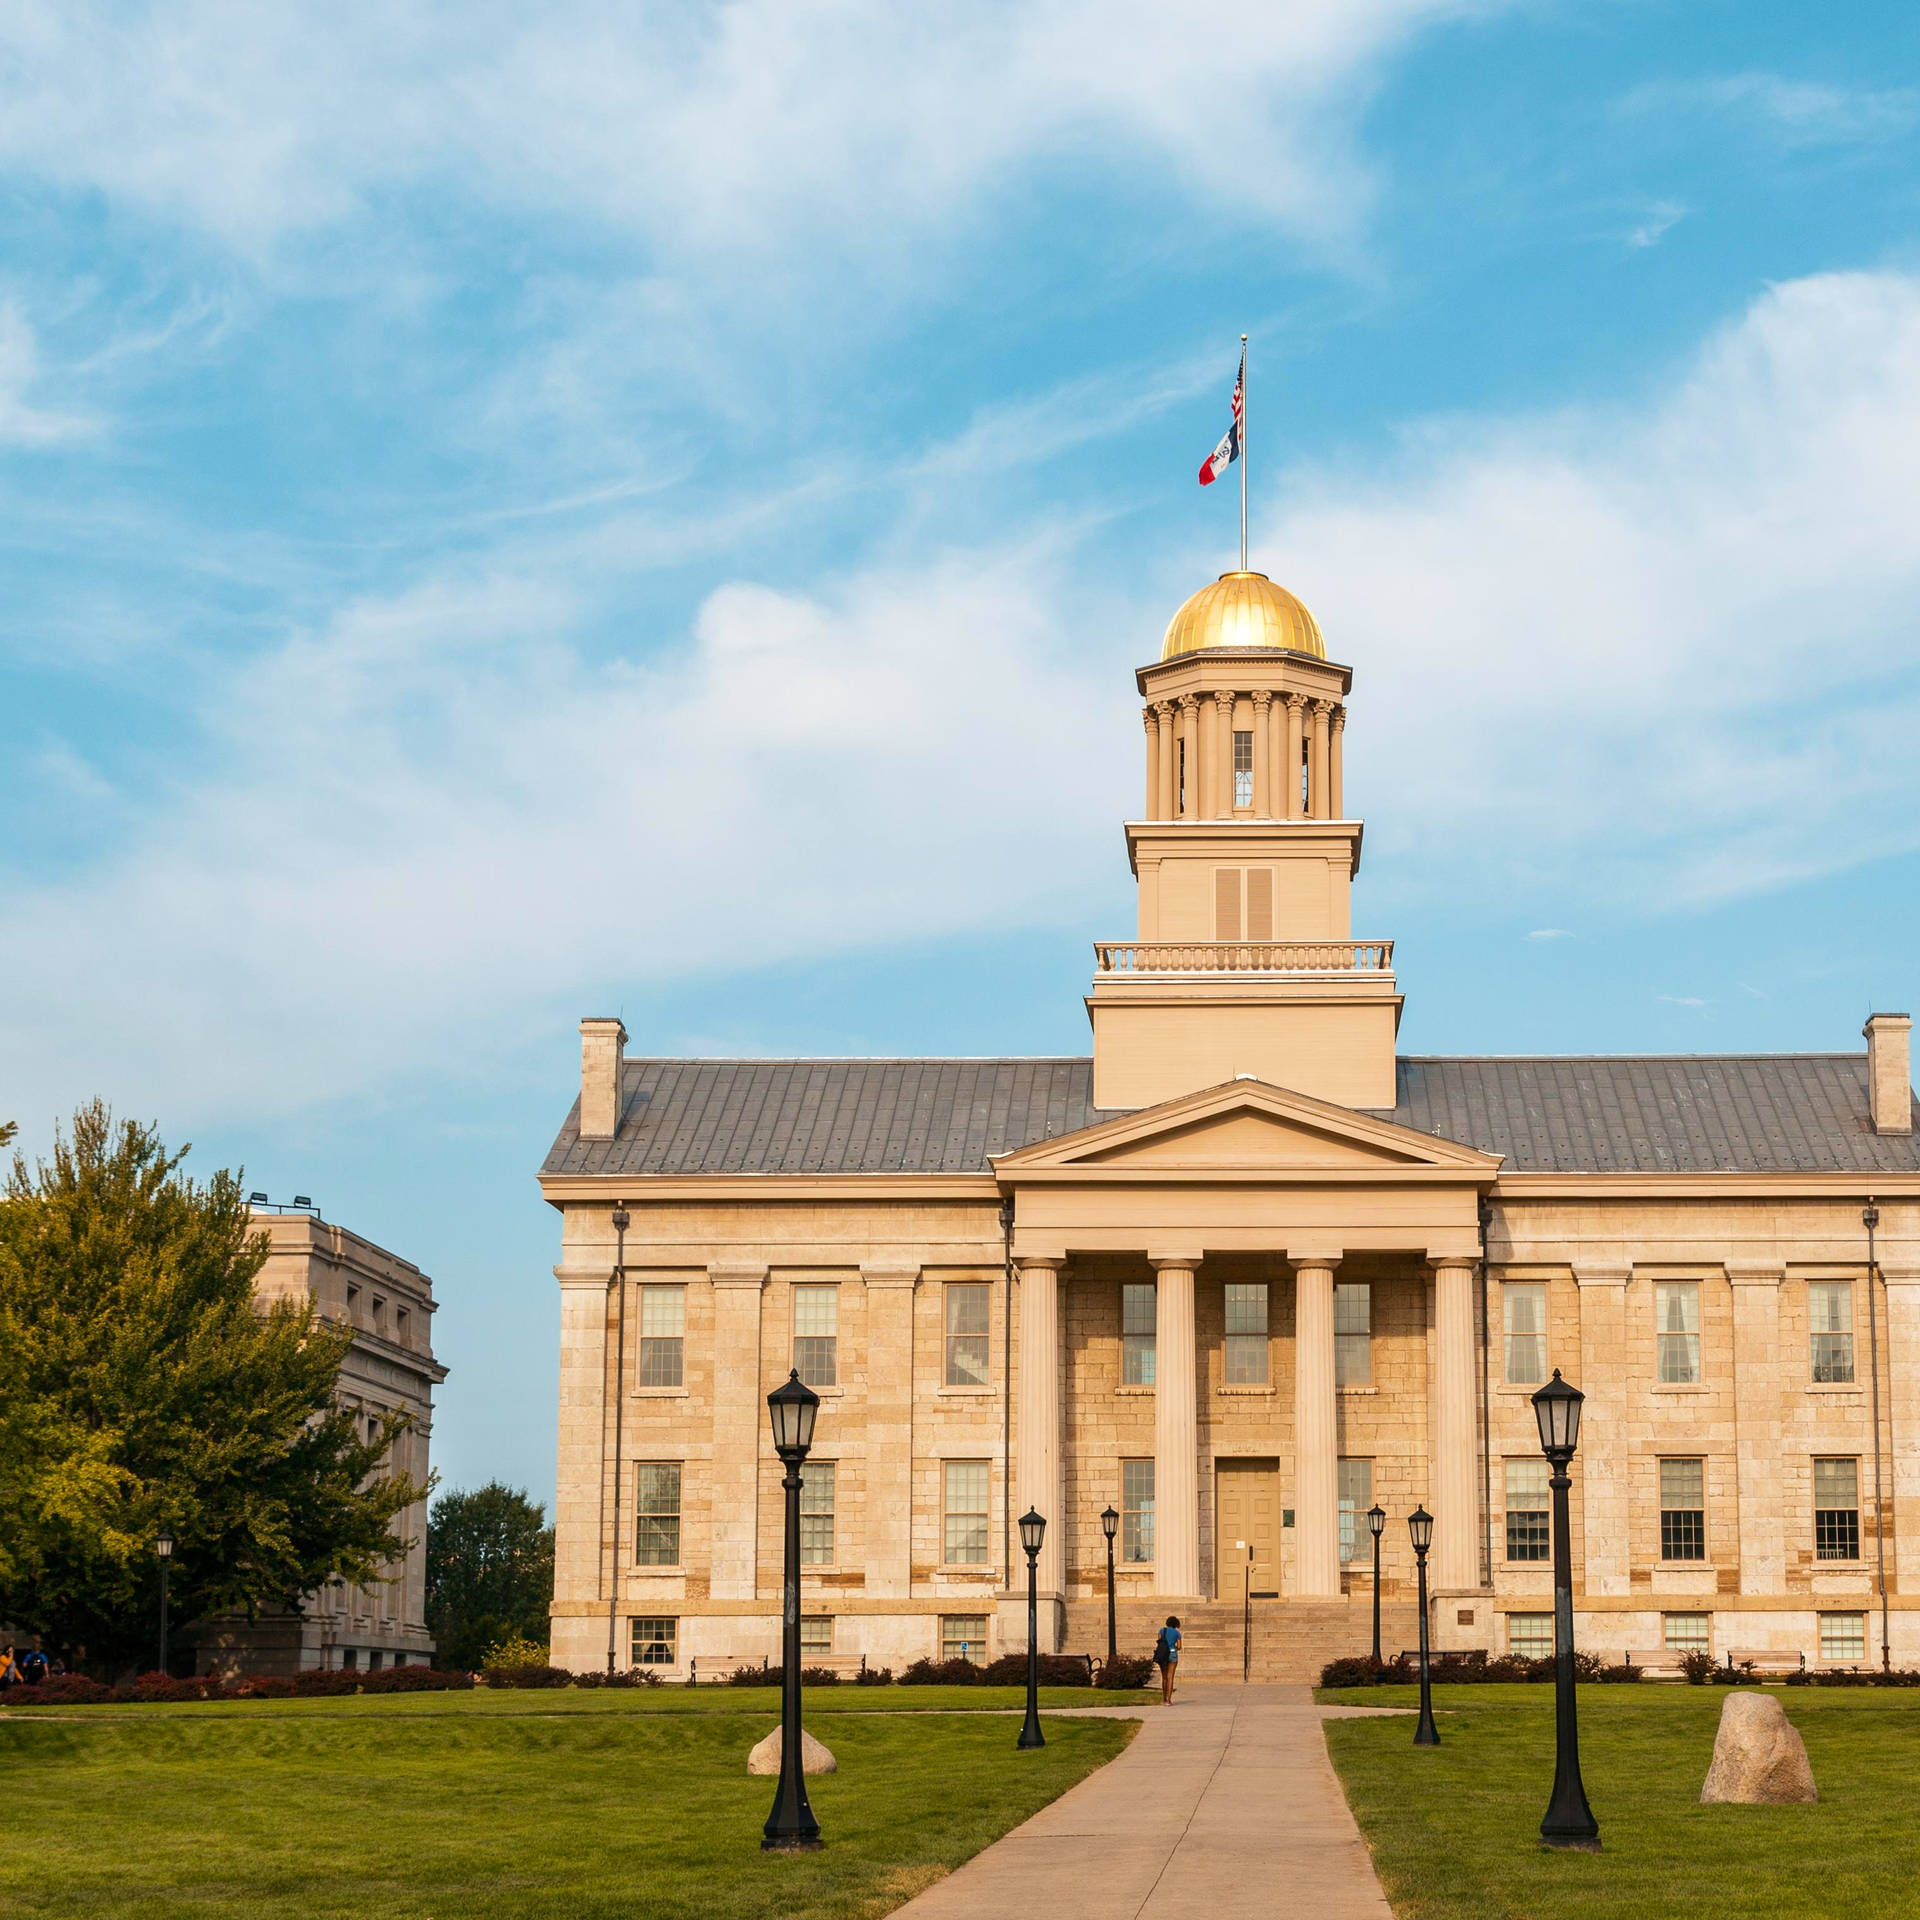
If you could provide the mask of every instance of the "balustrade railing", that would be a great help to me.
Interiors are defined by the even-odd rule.
[[[1101,974],[1236,973],[1390,971],[1393,946],[1392,940],[1319,942],[1283,941],[1143,942],[1096,943],[1096,971]]]

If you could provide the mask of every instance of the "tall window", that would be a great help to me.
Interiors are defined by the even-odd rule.
[[[1696,1282],[1661,1282],[1654,1285],[1657,1332],[1657,1378],[1661,1384],[1687,1384],[1700,1380],[1699,1323],[1700,1284]]]
[[[1506,1558],[1510,1561],[1545,1561],[1551,1557],[1551,1540],[1549,1513],[1549,1464],[1542,1458],[1519,1458],[1505,1462]]]
[[[1700,1458],[1686,1459],[1663,1459],[1659,1461],[1661,1559],[1669,1561],[1700,1561],[1706,1558],[1704,1515],[1704,1463]]]
[[[943,1615],[940,1620],[941,1638],[941,1656],[942,1660],[965,1659],[977,1665],[986,1665],[987,1619],[983,1614]]]
[[[1228,1385],[1265,1385],[1268,1381],[1268,1287],[1266,1283],[1229,1283],[1225,1289],[1225,1380]]]
[[[809,1460],[801,1467],[802,1481],[800,1496],[800,1557],[802,1565],[831,1566],[835,1560],[835,1503],[836,1469],[835,1464]]]
[[[803,1616],[800,1622],[800,1654],[803,1662],[820,1660],[831,1656],[833,1649],[833,1620],[831,1616]]]
[[[1710,1650],[1710,1615],[1705,1613],[1668,1613],[1663,1616],[1663,1644],[1666,1649],[1683,1652],[1705,1652]]]
[[[686,1288],[682,1285],[646,1285],[640,1288],[640,1334],[638,1364],[638,1384],[642,1387],[682,1387],[683,1383],[684,1311]]]
[[[1505,1380],[1511,1384],[1542,1384],[1546,1379],[1546,1285],[1538,1282],[1505,1282],[1502,1289],[1505,1354]]]
[[[1334,1291],[1335,1365],[1335,1385],[1371,1385],[1370,1331],[1370,1287],[1364,1283],[1336,1284]]]
[[[1187,782],[1186,778],[1187,762],[1187,744],[1184,737],[1176,742],[1177,776],[1178,795],[1176,812],[1185,814],[1187,807]]]
[[[1553,1615],[1549,1613],[1513,1613],[1508,1615],[1508,1650],[1514,1657],[1529,1659],[1551,1658],[1555,1652]]]
[[[1866,1654],[1866,1629],[1864,1612],[1834,1612],[1820,1614],[1820,1657],[1827,1661],[1863,1661]]]
[[[945,1383],[950,1386],[973,1386],[989,1384],[990,1287],[982,1283],[949,1284],[945,1289]]]
[[[838,1287],[833,1285],[796,1285],[793,1290],[793,1365],[803,1381],[811,1387],[831,1386],[837,1383],[837,1323]]]
[[[1233,734],[1233,803],[1236,808],[1250,808],[1253,803],[1253,732],[1236,730]]]
[[[1850,1560],[1859,1559],[1858,1460],[1846,1459],[1817,1459],[1813,1462],[1815,1551],[1817,1560]]]
[[[1853,1284],[1848,1281],[1810,1281],[1808,1289],[1812,1376],[1815,1383],[1849,1383],[1855,1380],[1852,1321]]]
[[[1123,1339],[1123,1384],[1151,1386],[1155,1383],[1156,1290],[1152,1284],[1125,1284],[1122,1289]]]
[[[677,1463],[642,1462],[636,1465],[635,1530],[635,1563],[639,1565],[673,1566],[680,1564],[681,1536],[681,1465]]]
[[[1372,1503],[1371,1459],[1342,1458],[1337,1462],[1340,1560],[1344,1564],[1371,1555],[1371,1538],[1363,1516]]]
[[[1154,1557],[1154,1460],[1148,1459],[1122,1461],[1122,1560],[1130,1564],[1150,1564]]]
[[[669,1667],[675,1664],[677,1656],[677,1619],[669,1617],[636,1617],[631,1622],[631,1664],[640,1667]]]
[[[949,1565],[985,1564],[988,1559],[989,1494],[989,1467],[986,1461],[947,1461],[944,1466],[944,1516],[943,1561]]]

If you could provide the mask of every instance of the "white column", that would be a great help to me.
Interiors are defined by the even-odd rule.
[[[1203,1592],[1199,1565],[1198,1456],[1194,1298],[1196,1255],[1151,1259],[1156,1271],[1155,1410],[1155,1589],[1158,1594],[1197,1598]]]
[[[1891,1484],[1892,1527],[1895,1536],[1891,1586],[1902,1595],[1920,1594],[1920,1395],[1914,1391],[1920,1380],[1920,1266],[1883,1266],[1887,1348],[1885,1376],[1892,1399],[1882,1414],[1892,1427]],[[1912,1664],[1912,1649],[1896,1647],[1895,1665]],[[1856,1353],[1862,1347],[1856,1318]],[[1896,1636],[1903,1617],[1895,1614]]]
[[[1779,1299],[1785,1268],[1776,1265],[1727,1265],[1733,1307],[1733,1369],[1737,1518],[1741,1588],[1744,1593],[1778,1596],[1786,1592],[1784,1519],[1780,1491],[1781,1441],[1779,1358]]]
[[[1018,1259],[1020,1278],[1018,1376],[1018,1415],[1015,1470],[1014,1589],[1024,1590],[1024,1560],[1019,1550],[1017,1519],[1031,1507],[1048,1522],[1038,1563],[1038,1588],[1042,1595],[1059,1596],[1063,1590],[1064,1544],[1067,1531],[1061,1466],[1060,1311],[1058,1258],[1022,1257]],[[1043,1637],[1043,1650],[1050,1650],[1050,1640]]]
[[[708,1269],[714,1296],[714,1371],[710,1481],[710,1595],[717,1600],[750,1600],[757,1597],[758,1519],[761,1490],[760,1453],[766,1419],[760,1371],[762,1296],[769,1275],[766,1265],[712,1265]]]
[[[1631,1591],[1630,1517],[1626,1428],[1617,1394],[1590,1392],[1583,1406],[1579,1447],[1573,1470],[1580,1520],[1575,1537],[1575,1588],[1590,1594],[1623,1595]],[[1574,1265],[1574,1275],[1579,1288],[1581,1372],[1577,1387],[1619,1379],[1621,1356],[1630,1352],[1626,1327],[1626,1297],[1632,1266]]]
[[[1296,1595],[1302,1598],[1339,1597],[1340,1585],[1333,1275],[1340,1253],[1289,1253],[1295,1268],[1295,1419]]]
[[[865,1594],[874,1597],[905,1597],[911,1593],[914,1306],[921,1271],[916,1264],[864,1263],[861,1269],[867,1295],[865,1475]]]
[[[1472,1259],[1437,1257],[1431,1261],[1435,1277],[1435,1328],[1433,1376],[1428,1385],[1435,1461],[1433,1575],[1436,1592],[1460,1592],[1479,1588],[1480,1479],[1478,1471]]]
[[[1143,709],[1146,744],[1146,777],[1144,818],[1150,820],[1156,818],[1160,789],[1160,733],[1157,709],[1152,703]]]

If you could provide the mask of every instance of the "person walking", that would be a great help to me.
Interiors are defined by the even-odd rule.
[[[1159,1630],[1152,1657],[1154,1663],[1160,1670],[1163,1693],[1163,1704],[1173,1704],[1176,1674],[1181,1641],[1180,1623],[1177,1616],[1168,1616],[1165,1625]]]

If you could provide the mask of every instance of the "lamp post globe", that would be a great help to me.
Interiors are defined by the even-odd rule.
[[[1381,1543],[1387,1519],[1386,1511],[1377,1502],[1367,1511],[1367,1520],[1372,1542],[1373,1564],[1372,1597],[1372,1661],[1376,1670],[1383,1664],[1381,1638]]]
[[[1035,1749],[1046,1745],[1039,1721],[1037,1699],[1039,1664],[1037,1621],[1037,1561],[1044,1537],[1047,1521],[1031,1506],[1018,1522],[1020,1540],[1028,1561],[1028,1612],[1026,1710],[1024,1723],[1016,1744],[1019,1750]]]
[[[802,1486],[801,1468],[812,1445],[820,1398],[791,1371],[788,1381],[768,1394],[767,1399],[775,1449],[786,1469],[781,1485],[785,1494],[781,1769],[774,1804],[763,1830],[762,1850],[798,1851],[820,1847],[822,1838],[805,1787],[802,1746],[800,1660],[800,1542],[799,1499]]]
[[[1431,1545],[1434,1519],[1421,1505],[1409,1517],[1409,1529],[1417,1564],[1419,1621],[1418,1628],[1419,1714],[1413,1743],[1420,1746],[1439,1746],[1440,1739],[1432,1712],[1431,1697],[1427,1555]]]
[[[1540,1826],[1542,1841],[1553,1847],[1599,1851],[1598,1826],[1586,1798],[1579,1764],[1574,1656],[1569,1495],[1571,1481],[1568,1469],[1578,1442],[1583,1395],[1555,1369],[1551,1380],[1532,1396],[1543,1453],[1552,1464],[1555,1649],[1556,1768],[1550,1804]]]
[[[1100,1520],[1106,1545],[1107,1567],[1108,1631],[1108,1662],[1112,1663],[1117,1657],[1117,1635],[1115,1589],[1115,1543],[1120,1516],[1110,1503],[1101,1513]]]

